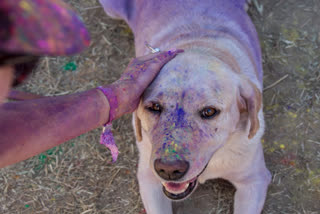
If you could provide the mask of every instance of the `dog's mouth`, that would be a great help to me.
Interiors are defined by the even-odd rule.
[[[206,168],[208,166],[206,165],[199,175],[198,175],[190,180],[189,180],[185,182],[178,183],[174,182],[162,182],[163,187],[163,191],[166,196],[172,200],[180,200],[184,199],[193,193],[193,192],[196,188],[197,184],[198,184],[197,179],[202,173]]]
[[[180,183],[168,182],[164,182],[162,183],[163,187],[163,191],[165,195],[169,198],[173,200],[181,200],[185,198],[191,194],[195,188],[197,184],[197,177],[194,178],[188,181]]]

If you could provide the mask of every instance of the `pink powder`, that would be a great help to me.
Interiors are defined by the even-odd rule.
[[[109,148],[112,156],[113,162],[114,163],[116,162],[118,155],[119,152],[114,139],[113,135],[111,131],[111,124],[106,124],[104,127],[103,132],[100,137],[100,144],[102,144]]]

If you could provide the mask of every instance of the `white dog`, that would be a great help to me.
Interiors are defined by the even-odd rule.
[[[235,196],[234,214],[257,214],[262,210],[271,176],[265,165],[262,147],[260,141],[264,131],[264,122],[262,110],[262,71],[260,47],[255,29],[245,10],[246,0],[100,0],[106,11],[111,17],[125,19],[134,32],[137,57],[149,53],[145,43],[147,41],[153,46],[165,50],[174,48],[185,49],[184,53],[180,54],[162,68],[161,72],[145,92],[138,108],[134,115],[134,122],[138,147],[140,152],[138,175],[141,196],[148,214],[172,214],[171,200],[182,200],[191,194],[199,183],[204,183],[207,179],[222,178],[230,181],[237,189]]]

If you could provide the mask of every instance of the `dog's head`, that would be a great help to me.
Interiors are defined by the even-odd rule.
[[[184,199],[194,190],[197,183],[197,178],[205,168],[209,161],[216,151],[224,145],[232,134],[239,131],[247,134],[248,138],[252,138],[259,128],[258,112],[261,105],[261,95],[258,89],[249,81],[242,78],[227,65],[214,58],[194,53],[187,52],[177,56],[174,60],[165,65],[158,76],[145,92],[136,113],[136,135],[138,142],[145,138],[151,143],[150,166],[156,175],[162,182],[164,193],[170,198],[174,200]]]

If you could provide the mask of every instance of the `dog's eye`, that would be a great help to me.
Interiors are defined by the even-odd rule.
[[[161,105],[157,103],[153,103],[150,107],[147,107],[148,110],[152,112],[159,113],[160,113],[162,109]]]
[[[212,118],[220,113],[220,111],[212,107],[208,107],[204,108],[204,109],[200,111],[201,118],[206,119],[210,119]]]

